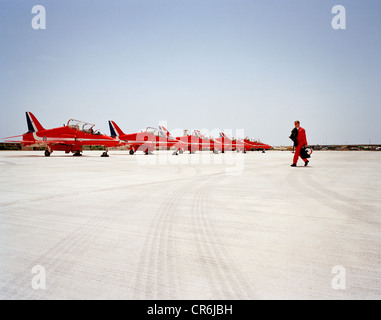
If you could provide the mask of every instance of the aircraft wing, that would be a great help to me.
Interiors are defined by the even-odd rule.
[[[41,145],[45,146],[46,145],[53,145],[57,144],[66,145],[74,145],[77,143],[69,143],[66,141],[57,140],[41,141],[29,140],[31,141],[25,140],[19,140],[21,141],[13,140],[3,140],[5,144],[6,143],[17,143],[29,145]]]

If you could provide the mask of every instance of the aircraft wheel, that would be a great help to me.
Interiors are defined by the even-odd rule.
[[[48,150],[45,150],[45,157],[49,157],[51,154]]]
[[[104,153],[100,156],[103,157],[109,157],[109,156],[107,152],[102,152]]]
[[[77,151],[77,152],[72,155],[75,156],[81,156],[83,155],[79,152],[81,151]]]
[[[131,149],[129,152],[130,155],[134,155],[135,151],[134,153],[134,150]]]
[[[265,150],[263,150],[262,153],[265,153]]]
[[[180,151],[179,149],[179,153],[182,154],[185,152],[181,149]]]

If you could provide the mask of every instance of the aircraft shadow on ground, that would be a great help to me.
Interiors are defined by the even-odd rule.
[[[9,155],[3,157],[5,158],[47,158],[49,157],[45,157],[42,153],[42,155]],[[74,157],[71,155],[52,155],[48,158],[79,158],[85,157],[87,158],[92,156],[84,155],[80,157]]]

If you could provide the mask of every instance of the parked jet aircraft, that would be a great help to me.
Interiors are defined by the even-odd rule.
[[[193,130],[192,134],[188,135],[185,135],[181,137],[176,137],[175,139],[182,142],[182,149],[179,149],[179,152],[182,153],[186,150],[192,154],[196,152],[196,151],[209,150],[213,151],[214,153],[218,153],[219,150],[222,150],[222,145],[218,142],[213,139],[206,138],[199,130]],[[172,137],[169,132],[164,126],[159,126],[159,129],[163,131],[168,137]]]
[[[67,124],[62,127],[51,129],[45,129],[31,112],[26,112],[26,117],[28,128],[28,132],[22,135],[6,138],[3,140],[10,142],[16,142],[20,143],[24,146],[29,146],[46,147],[45,156],[50,156],[53,151],[64,151],[68,153],[72,152],[74,156],[81,156],[82,148],[84,146],[96,146],[115,147],[121,145],[120,141],[114,138],[109,137],[98,130],[94,130],[94,124],[87,123],[79,120],[70,119]],[[22,141],[8,140],[17,137],[22,137]],[[103,152],[102,157],[108,157],[107,150]]]
[[[252,146],[251,150],[253,151],[258,150],[263,151],[268,150],[272,148],[270,145],[262,143],[262,142],[256,139],[251,139],[248,137],[247,136],[244,140],[244,141]]]
[[[128,145],[130,150],[131,155],[138,151],[142,151],[146,154],[152,153],[157,148],[164,148],[168,149],[176,145],[178,150],[182,148],[182,144],[177,140],[167,136],[162,130],[150,127],[147,127],[146,130],[137,133],[125,134],[114,121],[109,121],[109,125],[111,134],[111,137],[117,138],[123,141],[128,141]],[[178,154],[176,150],[174,154]]]
[[[234,151],[246,153],[246,151],[251,150],[252,146],[247,143],[241,139],[232,139],[228,137],[223,133],[221,131],[220,136],[220,137],[216,139],[216,141],[222,144],[222,152],[229,151]]]

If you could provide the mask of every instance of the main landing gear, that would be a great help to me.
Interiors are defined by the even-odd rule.
[[[49,157],[51,154],[52,153],[48,150],[45,150],[45,157]]]
[[[172,155],[177,155],[185,153],[184,152],[184,150],[182,149],[177,149],[179,150],[175,150]],[[189,153],[192,154],[192,152]]]
[[[106,151],[102,153],[101,157],[109,157],[108,152],[108,150],[106,150]]]
[[[132,148],[129,152],[130,155],[134,155],[135,152]]]
[[[79,151],[76,151],[73,155],[73,156],[78,157],[78,156],[82,156],[81,151],[77,150]]]

